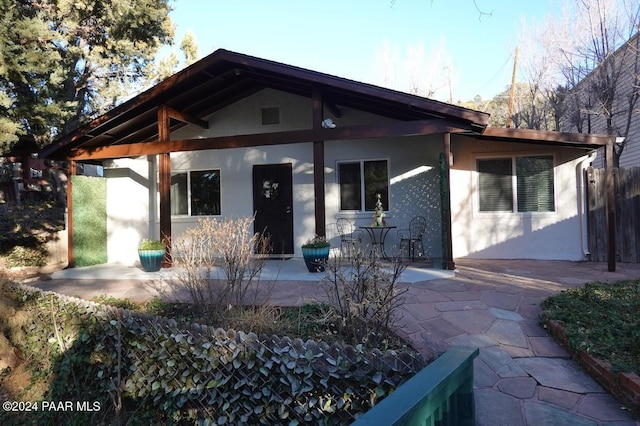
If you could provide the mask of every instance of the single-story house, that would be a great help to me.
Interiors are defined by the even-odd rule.
[[[326,235],[337,244],[332,228],[339,217],[347,217],[359,227],[371,224],[377,193],[381,198],[388,225],[405,228],[414,216],[424,216],[428,221],[424,244],[427,258],[442,259],[444,268],[454,268],[454,257],[585,260],[585,231],[583,170],[588,164],[591,150],[612,144],[611,137],[488,127],[488,114],[368,84],[224,50],[219,50],[49,145],[39,153],[43,157],[71,161],[71,171],[77,162],[102,163],[107,181],[108,261],[133,263],[137,258],[137,244],[142,238],[174,237],[195,224],[199,217],[235,217],[256,215],[255,231],[270,230],[275,253],[301,257],[301,244],[315,235]],[[399,246],[395,228],[387,234],[386,248]],[[70,264],[74,261],[71,243]]]

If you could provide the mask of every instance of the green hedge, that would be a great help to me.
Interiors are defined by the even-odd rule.
[[[14,295],[17,300],[24,300],[21,331],[25,336],[11,340],[28,342],[19,349],[33,357],[34,370],[55,372],[46,399],[60,401],[99,401],[100,412],[43,412],[37,421],[51,424],[92,424],[117,417],[134,424],[181,423],[190,424],[203,419],[220,424],[348,424],[424,367],[424,359],[413,353],[370,351],[357,347],[253,334],[198,325],[179,325],[175,321],[29,289],[15,287]]]
[[[75,262],[76,266],[88,266],[107,262],[107,230],[106,199],[106,179],[98,177],[80,176],[72,176],[73,222],[73,238]]]

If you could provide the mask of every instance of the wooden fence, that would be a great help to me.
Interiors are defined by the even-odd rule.
[[[616,209],[616,237],[617,261],[635,263],[640,262],[640,167],[614,169],[614,173]],[[592,261],[607,261],[607,231],[606,210],[605,169],[588,168],[587,172],[588,190],[587,188],[589,249]]]

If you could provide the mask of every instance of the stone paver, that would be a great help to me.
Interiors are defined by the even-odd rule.
[[[500,308],[507,310],[514,310],[518,305],[520,301],[521,297],[519,294],[514,294],[503,292],[494,291],[496,292],[485,292],[480,300],[489,306]]]
[[[541,401],[549,402],[571,410],[574,408],[581,397],[581,395],[577,393],[542,386],[538,386],[538,399]]]
[[[621,408],[619,403],[578,367],[548,336],[545,329],[539,325],[540,301],[567,288],[578,287],[589,281],[609,282],[640,277],[640,264],[618,264],[616,272],[608,272],[606,263],[553,261],[460,259],[456,261],[456,276],[400,284],[408,289],[407,299],[399,329],[421,353],[442,352],[455,345],[478,347],[481,353],[474,361],[474,394],[477,425],[503,426],[537,425],[639,425]],[[170,279],[171,271],[163,271],[152,279],[144,279],[119,266],[105,265],[95,267],[93,280],[68,279],[38,282],[42,288],[84,298],[102,294],[144,300],[158,296],[172,300],[186,300],[188,294],[183,287]],[[292,260],[282,263],[282,271],[271,292],[271,301],[291,306],[326,300],[326,293],[319,283],[286,270],[297,263]]]
[[[495,372],[482,360],[479,358],[474,359],[474,388],[489,388],[494,386],[498,382],[499,378]]]
[[[443,312],[441,315],[444,320],[471,334],[484,332],[491,327],[495,320],[495,317],[486,310],[465,310],[463,311],[453,311]]]
[[[590,377],[571,361],[566,359],[550,358],[524,358],[516,360],[516,363],[524,370],[537,380],[537,382],[544,386],[580,393],[601,393],[605,391]]]
[[[581,416],[577,416],[573,413],[560,407],[540,403],[530,402],[524,405],[526,425],[547,426],[569,425],[573,426],[597,426],[596,422]]]
[[[536,390],[537,383],[532,377],[515,377],[513,378],[501,379],[497,384],[497,389],[502,392],[520,399],[528,399],[533,397]]]
[[[479,357],[501,378],[518,377],[527,377],[528,375],[512,358],[504,349],[497,346],[485,348],[480,349]]]
[[[477,389],[474,393],[476,408],[476,425],[481,426],[488,426],[505,425],[514,426],[525,425],[521,412],[521,403],[519,399],[493,389]]]
[[[515,321],[496,319],[494,322],[485,334],[502,344],[512,346],[527,348],[528,346],[527,340],[518,323]]]
[[[489,312],[496,318],[501,319],[515,321],[521,321],[524,319],[519,313],[512,311],[491,307],[493,308],[489,308]]]
[[[600,421],[620,421],[628,419],[628,414],[621,408],[621,404],[608,394],[604,395],[592,394],[585,395],[579,403],[578,408],[579,413],[590,417]]]
[[[529,337],[528,340],[534,354],[539,357],[550,357],[569,358],[570,356],[568,352],[557,343],[550,337]]]

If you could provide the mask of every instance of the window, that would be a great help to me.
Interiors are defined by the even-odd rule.
[[[498,212],[502,211],[513,212],[515,207],[516,212],[550,212],[555,211],[553,156],[523,156],[523,157],[486,159],[477,159],[479,208],[479,212]]]
[[[381,200],[385,209],[389,208],[389,197],[388,164],[387,160],[374,160],[366,161],[342,162],[338,164],[338,175],[340,190],[340,210],[370,211],[374,211],[376,200],[376,194],[381,194]]]
[[[205,171],[177,172],[172,174],[171,179],[171,215],[188,215],[192,216],[205,215],[221,215],[220,200],[220,170],[207,170]]]

